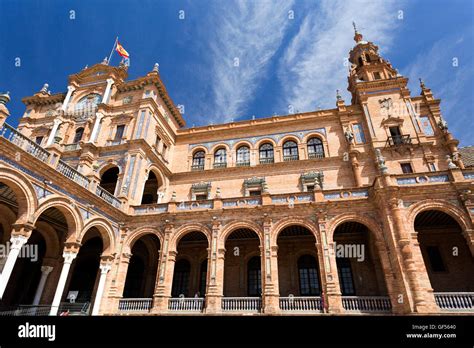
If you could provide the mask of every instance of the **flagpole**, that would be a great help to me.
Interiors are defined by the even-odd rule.
[[[113,53],[115,49],[118,42],[118,36],[117,36],[113,47],[111,51],[110,55],[108,59],[108,65],[110,65],[110,61]]]

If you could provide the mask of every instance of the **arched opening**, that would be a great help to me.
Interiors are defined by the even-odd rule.
[[[299,225],[292,225],[283,229],[279,234],[277,239],[278,249],[278,265],[279,287],[280,295],[284,297],[291,295],[296,296],[320,296],[321,285],[319,268],[317,258],[316,240],[314,235],[311,231],[304,227]]]
[[[158,190],[160,189],[161,185],[161,184],[157,177],[153,171],[149,171],[148,178],[145,183],[142,198],[141,204],[153,204],[158,202]]]
[[[108,192],[113,195],[115,194],[117,183],[118,182],[119,168],[115,166],[108,169],[102,174],[100,184],[101,187]]]
[[[360,223],[352,221],[348,221],[340,224],[335,230],[333,239],[335,244],[334,247],[339,278],[340,290],[343,296],[386,296],[387,292],[384,272],[374,243],[372,234],[366,226]]]
[[[76,129],[73,141],[72,143],[75,144],[82,140],[83,135],[84,131],[84,128],[82,127],[80,127]]]
[[[316,137],[310,138],[307,144],[308,154],[308,158],[312,159],[315,158],[324,158],[324,149],[323,144],[320,138]]]
[[[179,241],[177,247],[177,257],[173,276],[172,297],[205,297],[205,292],[206,284],[202,282],[202,262],[203,258],[207,262],[208,247],[209,247],[206,235],[200,231],[191,231],[184,235]],[[204,293],[202,290],[204,287]]]
[[[224,148],[220,148],[216,150],[214,154],[214,168],[222,168],[227,166],[226,155],[226,149]]]
[[[239,166],[250,166],[250,148],[244,144],[237,149],[237,160],[236,165]]]
[[[65,302],[70,292],[75,292],[77,296],[75,300],[76,303],[92,303],[95,298],[95,294],[97,289],[100,273],[99,269],[101,257],[103,250],[103,242],[100,233],[94,226],[86,234],[83,239],[83,245],[80,247],[78,255],[72,264],[68,281],[65,288],[67,289],[63,295]]]
[[[224,263],[224,297],[261,297],[262,282],[260,272],[261,267],[260,254],[260,241],[256,232],[247,228],[241,228],[233,231],[227,238],[225,244],[226,253]]]
[[[265,143],[260,146],[259,151],[259,156],[260,164],[273,163],[274,163],[274,152],[273,145],[270,143]]]
[[[419,244],[428,276],[432,287],[435,293],[452,292],[474,292],[474,261],[466,240],[462,234],[462,229],[456,220],[449,215],[439,210],[427,210],[418,214],[415,219],[414,228],[417,234]]]
[[[131,250],[132,257],[131,255],[124,287],[123,296],[125,298],[152,298],[155,287],[155,282],[157,274],[159,257],[160,243],[159,239],[156,235],[148,234],[138,239],[134,244]]]
[[[205,152],[201,150],[197,151],[193,154],[192,167],[191,169],[194,170],[204,170],[205,162]]]
[[[53,207],[45,210],[40,216],[35,223],[36,229],[33,230],[31,235],[27,242],[22,248],[16,261],[10,277],[3,297],[0,303],[2,307],[16,307],[19,305],[26,306],[46,304],[51,304],[58,280],[61,264],[59,260],[64,245],[62,241],[65,239],[68,232],[68,226],[67,221],[64,215],[59,209]],[[44,285],[40,285],[40,278],[45,277]]]
[[[287,140],[283,145],[283,157],[284,161],[290,161],[297,160],[299,159],[298,146],[296,142],[292,140]]]

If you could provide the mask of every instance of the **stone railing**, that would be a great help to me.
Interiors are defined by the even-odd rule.
[[[56,168],[57,171],[73,181],[86,188],[90,187],[89,186],[90,180],[75,169],[68,165],[64,162],[61,160],[59,160],[57,165]]]
[[[369,312],[391,312],[391,303],[389,297],[383,296],[342,296],[342,303],[343,307],[346,311]]]
[[[138,206],[133,206],[131,207],[134,214],[140,215],[164,213],[168,211],[168,203],[165,203],[161,204],[150,204]]]
[[[474,311],[474,292],[445,292],[443,293],[434,293],[435,299],[437,304],[439,308],[443,310],[454,311],[464,311],[462,310]]]
[[[325,157],[324,154],[325,153],[319,152],[314,152],[312,153],[308,153],[308,158],[311,159],[321,159]]]
[[[202,312],[202,311],[204,307],[204,298],[187,298],[181,297],[183,298],[173,298],[169,299],[168,306],[168,310],[173,311],[185,311],[198,312]]]
[[[431,183],[436,183],[449,182],[450,178],[446,172],[439,172],[435,173],[430,173],[422,174],[414,175],[416,174],[402,175],[396,175],[396,183],[399,185],[411,185]]]
[[[51,154],[33,141],[28,138],[6,123],[4,123],[0,130],[0,136],[12,143],[43,162],[48,163]]]
[[[288,297],[280,297],[279,302],[280,309],[283,311],[294,311],[296,312],[315,311],[322,312],[322,304],[321,297],[317,296],[308,297],[302,296],[290,296]]]
[[[314,201],[314,196],[313,192],[302,192],[304,193],[284,194],[271,195],[272,203],[275,204],[290,204],[306,202],[310,202]]]
[[[327,200],[351,199],[355,199],[368,198],[369,194],[368,190],[366,189],[359,190],[355,189],[357,190],[341,190],[329,192],[324,192],[323,197]]]
[[[81,147],[79,143],[75,143],[71,144],[65,144],[64,146],[64,150],[65,152],[70,151],[75,151],[81,149]]]
[[[261,310],[262,302],[261,298],[257,297],[222,297],[222,311],[249,311],[258,312]]]
[[[209,209],[213,209],[213,201],[211,200],[202,200],[198,201],[187,201],[189,202],[183,201],[181,202],[176,205],[177,210],[198,210]]]
[[[103,199],[105,201],[117,208],[119,208],[121,207],[121,203],[119,199],[112,194],[107,191],[99,185],[97,185],[96,190],[96,195]]]
[[[259,197],[241,197],[239,198],[235,198],[223,199],[223,206],[224,208],[235,207],[252,207],[257,206],[262,204],[261,198]]]
[[[150,298],[125,298],[119,300],[118,309],[121,312],[147,312],[151,309],[152,305],[152,299]]]

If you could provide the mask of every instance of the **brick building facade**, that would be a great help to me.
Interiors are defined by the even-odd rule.
[[[69,76],[66,93],[51,94],[46,83],[39,93],[23,99],[27,109],[16,130],[7,124],[9,95],[0,95],[0,241],[10,249],[1,261],[0,294],[3,310],[20,307],[36,313],[56,314],[68,308],[98,314],[224,314],[417,313],[473,312],[474,306],[474,223],[473,167],[462,159],[472,152],[459,148],[440,112],[440,102],[420,80],[421,94],[415,97],[407,87],[407,81],[378,51],[378,47],[355,32],[355,45],[349,54],[348,89],[353,97],[349,105],[337,94],[333,109],[189,128],[169,96],[156,66],[146,76],[127,81],[127,66],[110,67],[107,60]],[[21,253],[29,247],[38,249],[35,263]],[[68,303],[70,295],[75,296],[75,304]]]

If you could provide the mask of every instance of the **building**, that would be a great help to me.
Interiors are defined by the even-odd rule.
[[[9,245],[8,257],[3,257],[0,290],[2,308],[22,308],[16,313],[55,314],[63,311],[90,308],[91,314],[244,314],[395,313],[399,314],[469,312],[474,311],[474,194],[474,168],[462,162],[472,149],[461,150],[440,113],[440,101],[421,80],[421,94],[415,97],[407,87],[407,81],[378,51],[378,47],[355,31],[355,45],[349,54],[348,88],[353,98],[348,105],[337,92],[335,108],[231,123],[188,128],[161,81],[157,65],[144,77],[127,81],[127,66],[112,67],[105,61],[69,76],[66,93],[50,94],[47,83],[38,93],[23,99],[27,109],[16,130],[7,124],[9,95],[0,96],[0,236],[3,245]],[[23,254],[38,252],[36,262]]]

